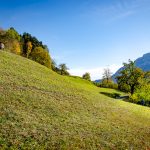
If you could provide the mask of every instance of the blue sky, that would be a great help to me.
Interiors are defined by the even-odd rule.
[[[55,59],[57,63],[66,63],[69,68],[71,73],[77,75],[81,75],[87,71],[91,73],[92,79],[96,79],[101,78],[102,74],[104,68],[109,67],[113,73],[121,66],[123,62],[127,62],[130,59],[134,60],[146,53],[150,52],[150,0],[1,0],[0,9],[0,27],[6,29],[13,26],[19,33],[28,32],[35,36],[45,44],[48,45],[51,56]]]

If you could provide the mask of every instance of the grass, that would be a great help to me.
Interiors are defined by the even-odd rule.
[[[124,94],[112,89],[98,88],[88,81],[78,78],[62,76],[59,75],[45,67],[37,63],[22,57],[9,53],[0,51],[0,149],[67,149],[71,150],[80,149],[89,149],[93,150],[100,149],[123,149],[150,150],[150,108],[117,100],[101,93],[113,93]]]

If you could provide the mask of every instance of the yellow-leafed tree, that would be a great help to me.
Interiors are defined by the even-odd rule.
[[[31,42],[29,40],[26,44],[26,52],[27,58],[28,58],[31,52],[32,48],[33,47]]]
[[[46,50],[41,47],[36,47],[32,50],[31,55],[31,59],[49,68],[51,68],[51,58],[47,50]]]
[[[12,52],[19,55],[21,54],[21,49],[20,44],[17,40],[13,40],[11,44],[10,51],[11,49],[11,53]]]

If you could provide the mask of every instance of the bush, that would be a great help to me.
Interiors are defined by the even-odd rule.
[[[130,95],[130,100],[131,102],[147,106],[150,106],[150,83],[147,82],[143,79],[141,82],[141,86],[140,86],[136,89],[134,94],[132,95]]]

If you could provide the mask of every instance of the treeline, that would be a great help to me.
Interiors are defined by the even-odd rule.
[[[0,29],[0,42],[4,44],[5,48],[4,50],[7,51],[17,54],[37,62],[45,66],[62,75],[69,75],[67,66],[65,65],[67,64],[61,64],[57,66],[55,62],[52,59],[50,55],[48,47],[41,42],[43,41],[39,41],[36,37],[31,35],[32,34],[26,33],[26,32],[21,35],[12,27],[10,29],[6,30]]]
[[[46,45],[45,45],[35,37],[28,33],[23,33],[23,35],[20,35],[12,26],[10,29],[6,30],[0,30],[0,42],[2,42],[5,46],[5,50],[22,56],[26,57],[35,61],[49,68],[51,68],[51,57],[50,57],[48,49]]]

